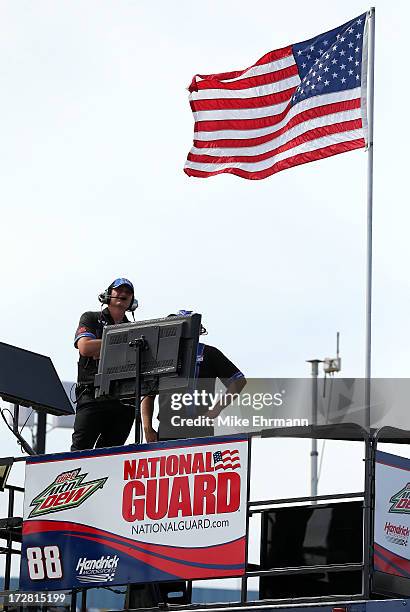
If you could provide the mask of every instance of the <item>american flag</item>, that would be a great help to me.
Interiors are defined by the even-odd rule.
[[[214,469],[217,470],[223,469],[224,470],[232,470],[240,468],[240,459],[238,450],[226,450],[222,451],[217,451],[213,453],[214,465]]]
[[[367,13],[365,13],[343,25],[309,40],[267,53],[253,65],[245,70],[209,75],[195,75],[190,86],[190,103],[195,121],[193,146],[188,156],[184,170],[189,176],[207,177],[222,173],[231,173],[247,179],[262,179],[284,169],[366,146],[367,139],[366,98],[367,52]]]

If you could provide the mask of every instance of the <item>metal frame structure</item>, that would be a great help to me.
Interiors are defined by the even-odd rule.
[[[373,485],[374,471],[374,440],[372,434],[368,434],[363,428],[354,424],[348,424],[337,426],[316,426],[276,429],[262,432],[261,438],[271,437],[276,438],[283,437],[315,439],[326,439],[365,442],[365,462],[364,491],[329,495],[315,495],[299,497],[252,501],[248,500],[248,524],[251,516],[273,507],[284,505],[310,502],[315,504],[321,501],[352,499],[363,499],[363,552],[362,563],[357,563],[305,566],[265,570],[247,570],[242,580],[241,599],[241,604],[247,604],[247,582],[249,578],[267,576],[308,574],[322,571],[333,572],[341,572],[362,570],[362,592],[348,597],[353,600],[369,599],[371,590],[370,584],[371,574],[371,545],[373,528],[374,489]],[[329,600],[338,601],[346,599],[346,595],[342,596],[330,596],[294,598],[290,601],[299,603]],[[280,598],[265,601],[277,604],[285,604],[288,600]],[[247,546],[250,540],[247,536]]]
[[[249,436],[248,459],[248,480],[246,532],[246,545],[245,561],[246,571],[242,578],[240,603],[223,604],[225,608],[271,605],[296,605],[335,602],[370,600],[371,595],[373,526],[375,501],[375,454],[378,442],[403,443],[410,443],[410,432],[387,427],[369,432],[355,424],[341,424],[277,429],[265,431],[257,434],[263,438],[284,438],[326,439],[338,441],[353,441],[365,443],[365,458],[364,491],[322,495],[250,501],[252,435]],[[251,517],[273,507],[288,504],[313,503],[345,499],[363,499],[363,555],[361,563],[334,564],[258,570],[249,570],[248,565],[249,527]],[[320,571],[335,572],[362,571],[362,592],[354,595],[338,595],[311,597],[266,599],[255,602],[247,602],[247,583],[250,578],[265,576],[306,574]],[[12,542],[18,540],[18,525],[9,524],[9,534],[4,527],[0,532],[0,537],[7,538],[7,546],[0,550],[6,557],[5,591],[9,590],[10,582],[11,558],[13,554],[20,554],[21,550],[13,549]],[[87,604],[87,589],[72,589],[71,610],[76,611],[77,595],[81,594],[80,610],[85,611]],[[9,495],[8,520],[18,520],[14,516],[14,492],[24,492],[23,488],[10,485],[6,485]],[[214,604],[204,604],[203,608],[211,608],[222,607]],[[18,457],[15,461],[25,461],[25,457]],[[191,605],[183,605],[183,609],[190,609]],[[182,607],[168,604],[170,608]],[[191,607],[198,609],[198,605]]]
[[[4,554],[6,558],[5,563],[4,590],[8,591],[10,587],[11,569],[12,558],[13,554],[21,555],[21,550],[13,547],[13,543],[16,542],[21,543],[22,537],[21,531],[22,525],[22,517],[14,517],[15,493],[24,493],[24,488],[6,484],[5,487],[8,493],[8,516],[4,519],[0,519],[0,539],[7,541],[5,546],[0,547],[0,554]]]

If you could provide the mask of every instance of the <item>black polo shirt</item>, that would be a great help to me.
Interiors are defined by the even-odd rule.
[[[82,314],[75,335],[74,344],[75,348],[78,348],[77,344],[79,339],[83,337],[87,337],[93,339],[102,339],[103,330],[106,325],[114,325],[115,323],[111,316],[108,307],[102,311],[95,312],[89,311]],[[94,386],[94,378],[97,373],[99,360],[93,358],[80,355],[78,362],[78,375],[77,382],[80,383]],[[129,323],[128,319],[124,316],[122,323]]]
[[[159,393],[159,408],[158,419],[160,423],[159,430],[159,439],[174,438],[201,437],[213,435],[213,426],[205,424],[199,425],[174,426],[171,419],[178,414],[179,420],[193,418],[205,415],[213,403],[212,398],[215,394],[216,379],[220,380],[227,387],[234,380],[244,377],[243,373],[216,347],[199,343],[197,354],[195,391],[197,400],[190,406],[182,406],[175,411],[175,393]],[[180,394],[185,395],[188,391],[184,390]]]

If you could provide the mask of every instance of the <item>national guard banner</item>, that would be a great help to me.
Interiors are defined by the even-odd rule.
[[[410,551],[408,546],[410,531],[410,460],[402,457],[377,451],[376,456],[376,489],[374,540],[374,570],[399,577],[410,578]]]
[[[248,453],[249,441],[247,435],[172,441],[41,456],[28,458],[26,467],[22,556],[19,589],[34,590],[52,590],[144,582],[241,576],[245,570]]]

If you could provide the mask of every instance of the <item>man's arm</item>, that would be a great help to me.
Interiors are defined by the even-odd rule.
[[[209,413],[209,417],[216,418],[222,411],[224,409],[231,404],[233,399],[235,399],[233,396],[237,394],[239,395],[245,386],[247,382],[244,376],[240,378],[232,381],[228,386],[224,394],[220,399],[214,406],[210,408]]]
[[[243,374],[233,362],[231,362],[218,348],[207,345],[205,347],[204,359],[207,359],[207,364],[210,370],[214,372],[215,378],[219,378],[226,388],[225,392],[215,404],[209,410],[206,415],[212,418],[216,418],[222,411],[235,400],[237,395],[242,391],[247,382]]]
[[[145,438],[147,443],[151,442],[155,442],[158,440],[158,436],[157,432],[153,429],[152,424],[152,420],[154,409],[155,396],[145,396],[141,403],[141,412],[142,422]]]
[[[99,359],[102,341],[97,337],[99,336],[98,329],[99,322],[98,313],[89,311],[82,314],[80,318],[79,324],[75,333],[74,346],[78,349],[80,354],[82,357]]]
[[[95,359],[99,359],[102,341],[99,339],[94,339],[87,337],[81,337],[77,342],[77,347],[79,351],[81,356],[86,357],[91,357]]]

